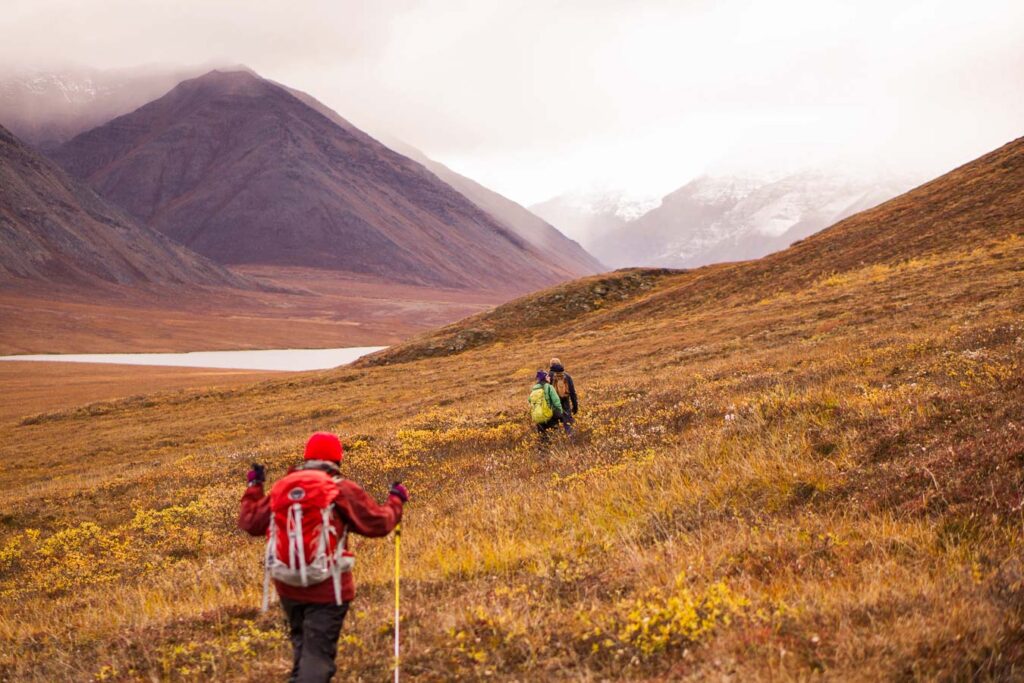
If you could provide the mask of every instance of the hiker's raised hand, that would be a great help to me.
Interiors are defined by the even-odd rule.
[[[247,481],[249,486],[262,485],[265,481],[266,472],[263,464],[253,463],[250,470],[247,475]]]
[[[397,497],[404,503],[407,503],[409,499],[409,494],[407,488],[400,482],[393,482],[388,493]]]

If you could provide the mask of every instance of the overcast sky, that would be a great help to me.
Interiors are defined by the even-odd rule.
[[[1020,0],[688,0],[388,1],[179,0],[4,0],[0,20],[0,66],[45,68],[69,64],[116,67],[144,64],[245,63],[265,76],[309,92],[367,131],[401,138],[447,164],[526,205],[575,188],[601,185],[659,197],[702,172],[836,166],[874,173],[936,174],[1024,134],[1024,3]]]

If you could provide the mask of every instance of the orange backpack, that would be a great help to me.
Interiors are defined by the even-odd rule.
[[[551,383],[559,397],[563,399],[569,398],[570,394],[569,383],[564,372],[553,372]]]

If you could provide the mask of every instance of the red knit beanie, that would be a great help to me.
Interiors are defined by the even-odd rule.
[[[333,434],[325,432],[316,432],[307,441],[304,454],[305,460],[323,460],[337,463],[341,462],[343,455],[343,448],[339,438]]]

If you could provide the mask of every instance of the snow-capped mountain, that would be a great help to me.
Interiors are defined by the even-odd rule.
[[[638,218],[657,206],[661,199],[634,195],[622,191],[603,189],[589,189],[563,194],[530,206],[530,211],[552,224],[569,237],[581,243],[585,247],[596,242],[600,236],[613,231]]]
[[[201,68],[152,66],[129,69],[109,70],[78,68],[56,71],[42,71],[24,72],[0,77],[0,122],[22,140],[40,149],[50,150],[78,134],[135,109],[167,92],[178,83],[201,72]]]
[[[642,265],[676,267],[693,267],[716,262],[757,258],[781,249],[846,217],[880,203],[909,189],[914,183],[905,179],[867,179],[818,171],[805,171],[778,178],[747,176],[701,176],[666,196],[659,206],[639,218],[597,235],[587,246],[596,257],[614,267]]]

